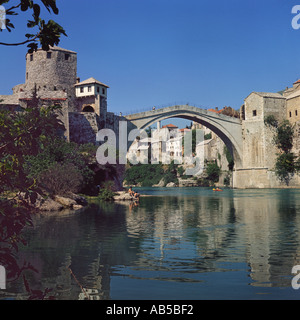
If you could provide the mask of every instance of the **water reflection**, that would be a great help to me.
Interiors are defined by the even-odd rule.
[[[165,191],[159,190],[142,190],[152,196],[143,198],[138,206],[131,204],[104,204],[92,205],[84,211],[73,215],[40,217],[36,219],[34,231],[28,230],[26,235],[29,245],[21,250],[20,254],[42,271],[30,279],[36,286],[54,288],[55,298],[77,300],[85,289],[95,289],[97,299],[170,299],[235,298],[239,297],[252,298],[263,289],[291,288],[291,268],[299,263],[300,193],[296,190],[226,190],[222,193],[215,194],[206,189],[177,190]],[[267,292],[280,298],[298,297],[296,291],[278,292],[273,290]],[[24,286],[20,281],[8,287],[8,291],[20,294],[24,293]]]

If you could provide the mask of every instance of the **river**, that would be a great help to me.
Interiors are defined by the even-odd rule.
[[[262,190],[238,190],[226,189],[222,192],[215,192],[207,188],[140,188],[140,192],[145,195],[137,206],[126,203],[103,203],[93,204],[81,211],[43,216],[35,218],[34,227],[26,230],[25,237],[28,242],[27,246],[23,246],[18,253],[20,259],[30,262],[38,272],[27,272],[27,279],[33,287],[38,289],[51,288],[56,300],[78,300],[89,289],[96,290],[93,298],[120,300],[166,300],[248,299],[300,299],[300,291],[292,288],[291,283],[293,266],[300,264],[300,190],[293,189],[281,190],[274,189]],[[7,292],[17,294],[17,299],[26,293],[22,278],[7,285]]]

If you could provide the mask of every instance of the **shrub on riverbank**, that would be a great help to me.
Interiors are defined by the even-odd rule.
[[[108,181],[103,184],[100,187],[98,198],[99,199],[102,201],[113,201],[114,199],[115,193],[113,190],[114,188],[113,183],[112,181]]]
[[[74,143],[69,143],[62,139],[57,137],[57,138],[48,143],[46,147],[41,150],[36,156],[27,156],[25,159],[24,170],[28,177],[35,180],[38,187],[43,189],[52,194],[63,195],[69,192],[75,193],[84,189],[93,180],[94,172],[89,167],[89,154],[85,154],[81,152],[82,147]]]
[[[144,187],[151,186],[159,183],[162,178],[164,174],[164,170],[162,165],[160,164],[155,165],[149,164],[141,165],[143,164],[139,164],[129,167],[126,171],[125,176],[125,180],[128,186],[129,185],[140,185]]]

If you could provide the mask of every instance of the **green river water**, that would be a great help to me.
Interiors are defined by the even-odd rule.
[[[33,287],[38,289],[51,288],[56,300],[78,300],[82,294],[82,288],[95,290],[98,299],[129,300],[153,300],[166,299],[170,300],[243,299],[300,299],[300,290],[293,289],[291,282],[293,277],[292,270],[293,266],[300,264],[300,190],[235,190],[227,189],[222,192],[215,192],[207,188],[143,188],[139,191],[145,195],[137,206],[127,203],[103,203],[93,204],[81,211],[37,217],[33,228],[27,229],[25,235],[28,245],[19,249],[19,258],[29,262],[37,269],[38,273],[28,273],[27,277]],[[7,284],[7,291],[19,299],[26,293],[22,279]]]

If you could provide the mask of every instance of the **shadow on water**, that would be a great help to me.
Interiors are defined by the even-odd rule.
[[[42,271],[31,276],[31,281],[42,288],[54,288],[54,298],[76,300],[91,292],[94,299],[238,299],[269,298],[286,299],[297,298],[296,291],[291,289],[291,270],[293,266],[299,264],[300,192],[296,190],[226,190],[222,193],[214,193],[209,189],[172,189],[142,189],[141,192],[149,196],[141,199],[139,206],[132,203],[100,203],[91,205],[83,211],[63,216],[57,215],[35,218],[33,230],[28,230],[25,234],[28,244],[20,249],[19,256],[25,259]],[[8,291],[20,294],[25,291],[21,280],[9,285]]]

